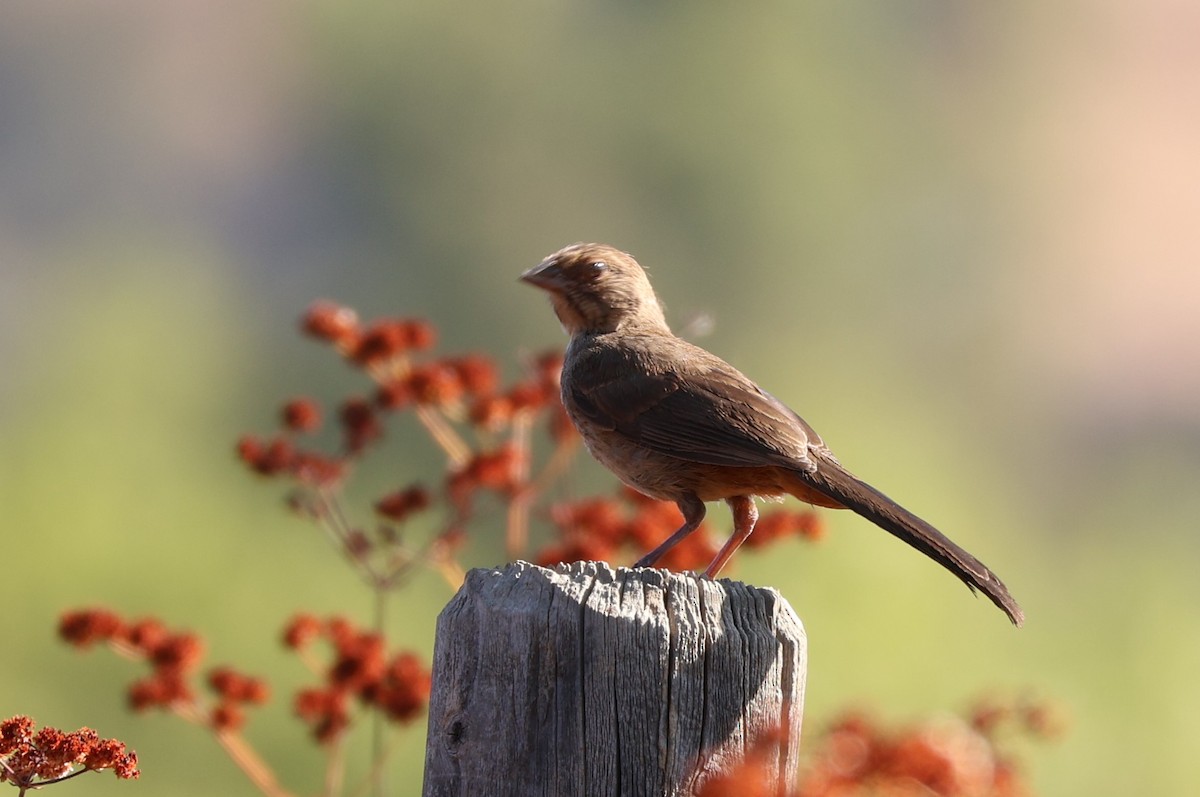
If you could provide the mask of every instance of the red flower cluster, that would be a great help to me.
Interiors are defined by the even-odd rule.
[[[1045,738],[1055,738],[1063,734],[1066,728],[1065,717],[1058,708],[1048,703],[1034,700],[1023,700],[1007,702],[991,699],[986,699],[978,702],[970,713],[969,720],[971,726],[989,738],[993,737],[1006,726],[1013,726],[1034,736]]]
[[[0,723],[0,783],[8,782],[19,788],[22,792],[59,782],[87,771],[112,770],[119,779],[135,779],[139,777],[136,752],[127,750],[125,744],[115,739],[101,739],[93,729],[84,728],[68,733],[52,727],[45,727],[35,732],[33,720],[27,716],[15,716]]]
[[[778,762],[787,739],[780,729],[775,729],[763,734],[756,739],[741,762],[706,782],[696,797],[779,797],[781,790],[778,785],[779,769]]]
[[[436,341],[436,332],[428,322],[414,319],[380,319],[364,327],[353,310],[327,301],[318,301],[310,306],[301,320],[301,329],[312,337],[334,344],[345,356],[360,364],[369,365],[390,360],[411,351],[419,351],[431,348]]]
[[[683,518],[676,505],[648,498],[627,487],[622,487],[616,498],[594,498],[571,502],[560,502],[551,507],[550,516],[559,533],[560,541],[543,548],[534,560],[543,566],[583,560],[615,560],[620,550],[627,547],[641,554],[651,550],[682,526]],[[818,539],[821,528],[817,514],[810,510],[793,511],[780,509],[763,516],[746,544],[760,537],[757,546],[792,534],[805,539]],[[665,554],[657,565],[673,570],[702,569],[715,556],[716,548],[709,537],[707,524],[703,523],[696,531]]]
[[[299,436],[318,431],[324,414],[319,404],[308,398],[292,398],[280,409],[280,430],[267,436],[245,435],[237,441],[237,455],[253,473],[292,480],[298,488],[286,498],[289,505],[325,525],[369,583],[390,589],[414,563],[431,564],[453,583],[462,572],[454,558],[477,491],[497,492],[504,501],[529,500],[531,431],[541,414],[556,448],[547,466],[551,476],[561,473],[565,453],[573,448],[574,432],[558,400],[562,353],[543,354],[528,361],[522,379],[503,387],[495,361],[480,353],[440,356],[432,352],[438,333],[428,321],[409,318],[384,318],[363,324],[353,310],[328,302],[315,302],[303,316],[301,327],[309,335],[332,345],[348,364],[364,373],[373,385],[367,397],[355,396],[344,400],[333,413],[343,442],[336,453],[323,453],[299,441]],[[360,528],[351,524],[337,503],[352,465],[374,444],[384,437],[390,418],[408,409],[446,455],[445,489],[435,496],[419,486],[398,490],[375,500],[375,510],[386,520],[397,524],[441,501],[445,503],[445,523],[424,548],[406,548],[396,528],[385,525],[378,530],[382,546]],[[519,510],[511,514],[507,536],[511,556],[522,555],[517,543],[525,538],[524,530],[516,527],[529,515]],[[536,483],[544,489],[549,478]]]
[[[349,455],[357,454],[364,450],[369,444],[382,438],[384,431],[382,422],[371,403],[364,398],[352,397],[347,399],[340,405],[338,414],[341,422],[344,436],[344,449]]]
[[[393,721],[404,723],[411,721],[422,713],[428,701],[431,675],[419,657],[414,653],[402,651],[388,658],[384,639],[377,634],[359,629],[343,618],[335,617],[322,621],[310,615],[298,615],[284,629],[284,645],[294,649],[302,649],[321,636],[331,644],[333,659],[325,673],[325,682],[322,686],[301,690],[296,696],[294,704],[297,715],[310,726],[316,739],[322,742],[332,741],[350,725],[349,705],[355,697],[364,705],[377,708]]]
[[[317,431],[320,427],[322,419],[320,408],[315,401],[305,398],[297,398],[286,403],[281,412],[281,418],[284,428],[297,432],[310,433]]]
[[[192,681],[204,653],[203,641],[196,634],[169,631],[158,619],[149,618],[128,622],[107,609],[87,609],[67,612],[60,619],[59,634],[68,644],[85,649],[99,642],[107,643],[125,655],[147,661],[152,667],[151,674],[132,683],[127,693],[130,706],[137,712],[153,708],[173,709],[196,706],[196,697]],[[219,701],[211,713],[211,722],[217,729],[234,730],[244,725],[243,705],[264,703],[270,695],[264,681],[243,675],[227,667],[211,670],[207,682]]]
[[[413,485],[386,495],[375,504],[376,512],[382,516],[396,522],[402,522],[414,514],[428,509],[432,503],[432,497],[427,489],[419,485]]]
[[[318,339],[333,343],[343,349],[351,349],[356,345],[360,337],[358,316],[352,309],[336,305],[332,302],[320,301],[310,306],[303,317],[301,323],[302,329],[308,334]]]
[[[268,701],[271,692],[265,681],[241,673],[229,667],[218,667],[208,673],[208,685],[218,698],[218,702],[211,712],[212,726],[218,730],[239,730],[245,723],[244,705],[262,705]]]
[[[171,633],[156,619],[144,619],[129,624],[115,614],[105,609],[88,609],[64,613],[60,620],[59,634],[68,643],[81,648],[86,648],[97,642],[108,642],[130,655],[147,660],[153,667],[153,673],[129,686],[128,697],[131,707],[138,711],[153,707],[168,708],[177,703],[191,703],[195,696],[188,682],[203,655],[203,643],[197,635],[186,633]]]
[[[884,795],[899,797],[1022,797],[1030,793],[1016,761],[1004,751],[997,732],[1007,722],[1017,730],[1040,737],[1056,736],[1063,724],[1056,711],[1044,704],[1028,702],[1009,704],[984,702],[969,712],[967,721],[949,716],[898,730],[887,730],[862,713],[848,713],[834,723],[815,744],[808,743],[805,756],[811,760],[799,786],[789,797],[873,797]],[[705,784],[698,797],[777,797],[778,789],[770,785],[777,764],[780,740],[777,732],[760,737],[740,765]]]
[[[907,784],[944,797],[959,795],[998,797],[1017,794],[1011,766],[997,758],[986,737],[959,720],[948,720],[889,733],[863,715],[851,713],[830,728],[817,752],[815,764],[805,777],[799,793],[800,797],[851,797],[895,790]]]
[[[327,486],[335,484],[341,479],[345,470],[344,464],[340,459],[327,457],[313,452],[299,450],[288,437],[277,437],[265,440],[255,435],[243,435],[237,442],[237,456],[255,472],[264,476],[291,475],[302,484],[316,486]]]
[[[795,536],[808,541],[818,541],[825,536],[825,527],[821,517],[816,511],[809,509],[793,511],[779,509],[762,515],[756,524],[753,533],[746,540],[744,545],[749,548],[763,547],[779,539]]]
[[[423,351],[432,348],[437,339],[436,331],[432,325],[425,321],[417,319],[380,319],[363,328],[348,329],[344,334],[344,340],[333,340],[353,362],[366,366],[374,366],[383,364],[414,351]],[[322,312],[322,304],[311,307],[309,314]],[[336,308],[332,311],[340,315],[353,312],[343,308]]]
[[[428,322],[420,319],[388,318],[377,320],[365,326],[360,324],[353,310],[327,302],[317,302],[308,309],[302,321],[302,329],[314,337],[334,344],[349,362],[367,369],[379,384],[376,403],[386,409],[400,409],[412,403],[433,406],[448,406],[470,396],[479,399],[495,396],[499,377],[494,364],[488,357],[478,354],[416,362],[411,355],[431,350],[437,341],[436,329]]]
[[[478,391],[469,409],[469,418],[472,423],[482,429],[494,431],[511,422],[518,413],[534,413],[545,410],[550,413],[548,426],[552,439],[559,442],[570,437],[574,431],[566,417],[559,399],[559,376],[562,360],[561,352],[543,353],[532,361],[530,377],[513,385],[506,392]]]
[[[864,797],[876,794],[935,794],[944,797],[1019,797],[1030,793],[1016,760],[1004,750],[999,731],[1010,725],[1010,729],[1044,739],[1058,734],[1063,725],[1057,711],[1047,704],[1027,701],[1005,704],[986,700],[968,712],[968,720],[949,717],[928,721],[903,729],[889,731],[861,713],[848,713],[830,727],[820,742],[795,797]]]
[[[507,445],[491,451],[477,453],[466,464],[450,473],[446,481],[447,492],[454,504],[461,509],[467,507],[472,496],[481,489],[487,489],[508,497],[514,496],[519,486],[518,470],[524,463],[514,447]]]

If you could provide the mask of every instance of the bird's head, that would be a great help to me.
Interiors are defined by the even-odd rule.
[[[590,243],[576,243],[549,255],[539,265],[520,275],[522,280],[545,290],[550,294],[555,312],[566,332],[571,335],[581,332],[606,333],[622,328],[645,328],[669,332],[661,306],[643,269],[632,256],[607,245]]]

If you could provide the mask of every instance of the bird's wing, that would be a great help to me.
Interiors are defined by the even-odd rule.
[[[815,467],[808,455],[810,446],[824,448],[818,436],[798,415],[715,355],[675,339],[674,353],[687,356],[664,357],[660,346],[649,361],[643,352],[632,352],[619,367],[589,368],[590,379],[570,379],[567,400],[592,423],[618,433],[641,446],[687,461],[716,465],[746,467],[778,465],[808,470]],[[613,350],[605,352],[607,363],[612,366]]]

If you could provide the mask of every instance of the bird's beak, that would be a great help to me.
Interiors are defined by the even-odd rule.
[[[545,260],[537,266],[526,271],[520,276],[520,280],[551,292],[558,292],[562,287],[562,272],[555,260]]]

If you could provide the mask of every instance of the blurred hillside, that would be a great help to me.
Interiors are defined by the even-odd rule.
[[[440,326],[447,350],[486,350],[515,366],[518,354],[564,342],[543,297],[516,282],[517,274],[566,242],[600,239],[631,251],[647,266],[678,330],[710,318],[704,342],[802,413],[851,468],[939,526],[1002,574],[1030,618],[1019,633],[936,568],[853,516],[832,516],[829,543],[740,558],[730,576],[779,587],[804,620],[811,636],[810,725],[851,703],[867,704],[894,718],[958,708],[984,690],[1027,690],[1062,701],[1075,720],[1064,742],[1031,753],[1043,795],[1186,794],[1200,721],[1200,539],[1200,232],[1200,6],[1174,0],[996,4],[847,2],[810,4],[438,3],[133,0],[61,4],[13,0],[0,7],[0,482],[9,608],[0,620],[0,717],[23,712],[64,728],[88,724],[139,749],[146,786],[175,795],[252,792],[205,737],[164,717],[127,716],[119,690],[130,669],[102,654],[80,659],[52,639],[59,610],[98,602],[202,631],[212,658],[273,676],[277,697],[250,733],[292,787],[313,793],[323,764],[289,716],[288,691],[305,676],[277,650],[276,631],[295,609],[367,613],[370,599],[320,538],[281,510],[276,489],[248,479],[231,454],[238,433],[270,426],[277,402],[301,390],[333,399],[350,389],[347,370],[295,332],[295,319],[312,298],[330,297],[372,314],[421,314]],[[394,637],[425,652],[447,589],[430,576],[405,593]],[[423,731],[404,732],[392,782],[419,783]],[[379,467],[384,484],[415,470],[399,448]],[[128,794],[145,787],[92,778],[92,794]],[[580,460],[578,484],[608,488],[599,466]],[[480,544],[472,564],[494,565],[498,548]]]

